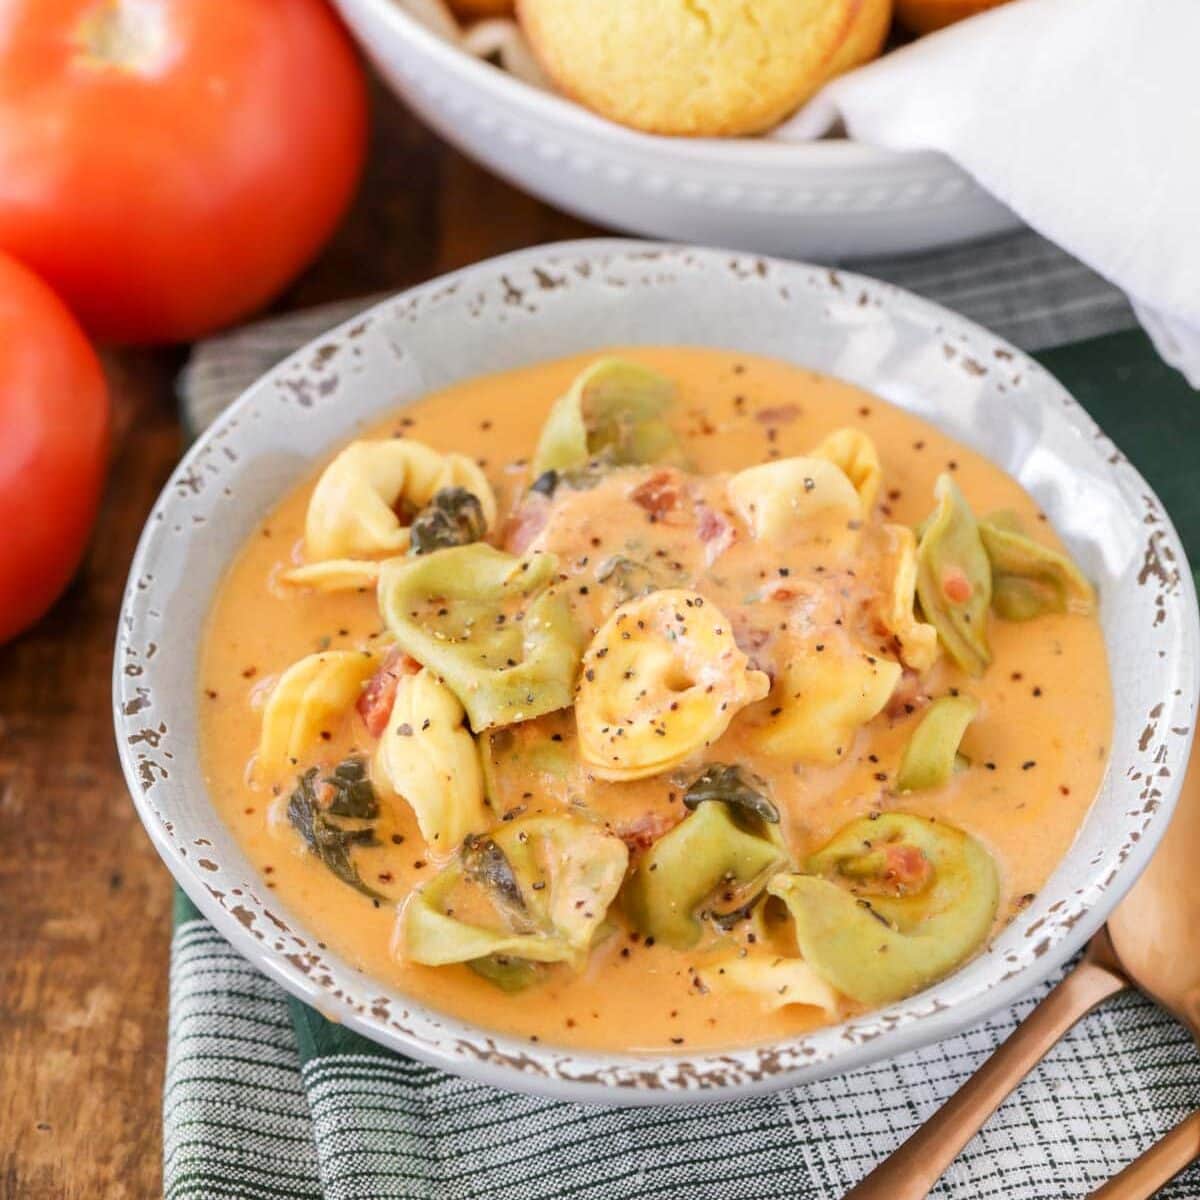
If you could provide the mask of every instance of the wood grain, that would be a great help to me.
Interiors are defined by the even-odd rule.
[[[117,611],[138,532],[181,447],[172,389],[182,352],[123,352],[105,357],[117,411],[118,445],[105,501],[89,555],[70,592],[35,630],[0,650],[0,1196],[5,1200],[120,1200],[161,1195],[160,1108],[166,1034],[170,880],[138,824],[119,771],[110,720],[109,681]],[[439,142],[376,86],[372,157],[364,187],[349,217],[321,257],[276,307],[287,309],[386,288],[399,288],[498,252],[596,232],[490,177]]]

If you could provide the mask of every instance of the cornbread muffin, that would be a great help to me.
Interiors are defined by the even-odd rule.
[[[891,25],[893,13],[893,0],[862,0],[851,18],[850,27],[840,47],[835,53],[822,83],[878,57],[886,40]]]
[[[518,15],[539,60],[562,91],[606,117],[647,132],[699,136],[732,136],[762,132],[784,118],[828,80],[861,11],[876,0],[617,0],[518,0]]]
[[[921,34],[928,33],[1007,2],[1007,0],[896,0],[897,17],[901,25],[912,33]]]

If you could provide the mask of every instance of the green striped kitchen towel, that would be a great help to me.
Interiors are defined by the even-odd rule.
[[[169,1199],[286,1200],[321,1196],[334,1200],[506,1200],[677,1198],[689,1200],[834,1200],[932,1113],[1011,1031],[1051,984],[976,1028],[932,1047],[816,1084],[736,1103],[671,1109],[600,1109],[511,1094],[468,1082],[379,1048],[301,1005],[248,965],[180,894],[172,946],[168,1061],[164,1093],[164,1186]],[[1200,398],[1158,360],[1143,334],[1129,329],[1133,318],[1119,293],[1033,234],[983,246],[879,264],[866,269],[957,307],[1033,350],[1088,407],[1157,488],[1175,519],[1193,562],[1200,562],[1200,494],[1192,465],[1200,444]],[[1200,1057],[1184,1028],[1140,996],[1126,993],[1101,1007],[1069,1034],[959,1158],[932,1195],[945,1200],[1055,1200],[1084,1196],[1200,1103]],[[181,382],[181,401],[192,428],[199,429],[248,382],[299,344],[350,314],[351,305],[261,323],[198,348]],[[1198,1200],[1200,1170],[1193,1168],[1162,1191],[1167,1200]]]

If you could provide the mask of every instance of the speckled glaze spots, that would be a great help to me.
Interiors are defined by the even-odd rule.
[[[176,470],[150,516],[131,571],[120,620],[114,674],[114,718],[122,761],[135,804],[158,850],[188,894],[241,952],[282,985],[326,1014],[403,1053],[489,1083],[576,1100],[626,1104],[710,1100],[802,1083],[947,1036],[1022,994],[1077,949],[1131,885],[1166,827],[1191,742],[1197,686],[1197,614],[1190,573],[1174,529],[1145,482],[1058,383],[1022,353],[939,307],[863,277],[750,256],[628,242],[567,243],[507,256],[404,293],[301,350],[257,383],[202,438]],[[1038,500],[1098,588],[1118,708],[1106,782],[1072,850],[1042,892],[983,954],[939,985],[892,1007],[783,1043],[695,1056],[588,1055],[491,1035],[390,993],[305,935],[303,922],[274,901],[208,803],[197,758],[195,654],[209,599],[225,565],[262,515],[316,460],[379,414],[463,378],[612,343],[703,343],[778,356],[846,379],[936,423],[1011,472]]]

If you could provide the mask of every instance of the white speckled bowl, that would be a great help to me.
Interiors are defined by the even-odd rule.
[[[1143,479],[1054,379],[1019,351],[933,304],[864,278],[794,263],[643,243],[595,241],[533,249],[481,264],[402,294],[308,346],[259,381],[213,426],[179,465],[150,517],[131,570],[119,626],[114,674],[115,733],[134,802],[156,847],[190,897],[244,955],[292,993],[386,1046],[481,1081],[570,1099],[616,1103],[662,1103],[729,1097],[803,1082],[943,1038],[1017,998],[1081,945],[1137,877],[1167,824],[1189,748],[1197,687],[1197,613],[1190,573],[1171,522]],[[198,761],[196,652],[211,596],[228,562],[262,516],[319,458],[381,413],[469,376],[619,343],[693,343],[772,355],[842,377],[928,419],[1007,469],[1037,498],[1098,588],[1117,705],[1111,762],[1103,788],[1072,849],[1035,901],[988,950],[945,981],[900,1004],[800,1038],[721,1053],[646,1056],[586,1054],[502,1037],[439,1015],[317,947],[302,919],[268,892],[209,802]]]
[[[388,83],[440,135],[502,177],[575,215],[631,232],[729,246],[749,251],[832,260],[916,251],[1018,229],[1022,222],[947,156],[933,151],[895,152],[837,136],[800,144],[757,138],[712,139],[655,137],[606,120],[567,98],[531,86],[443,40],[407,13],[397,0],[334,0],[336,7]]]

